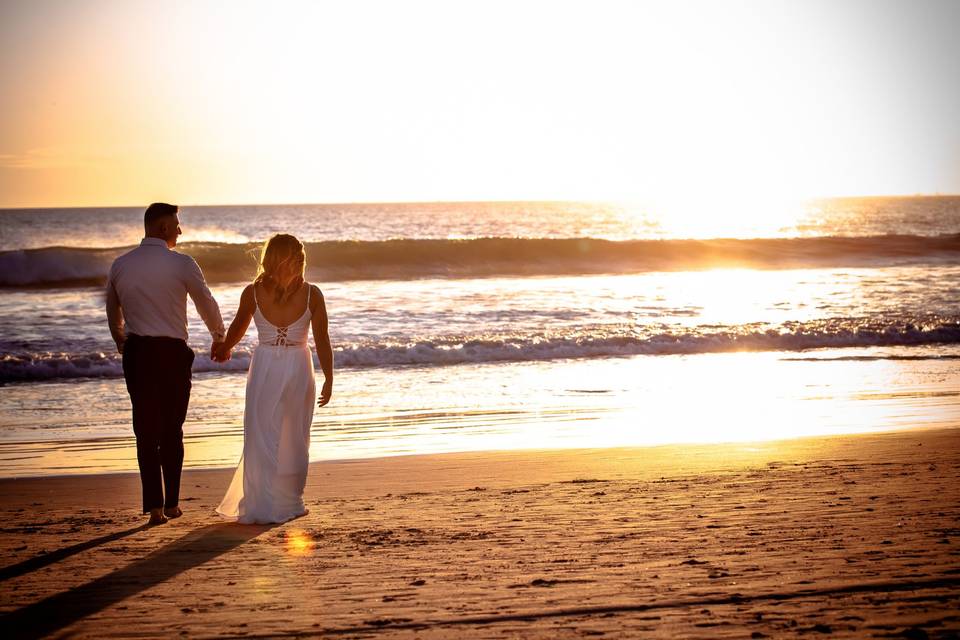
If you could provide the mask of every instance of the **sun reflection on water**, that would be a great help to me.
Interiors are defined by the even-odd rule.
[[[623,215],[640,219],[650,228],[656,230],[658,236],[666,238],[744,238],[777,237],[803,235],[801,230],[810,217],[811,205],[800,198],[775,194],[755,193],[751,195],[703,192],[684,195],[675,194],[643,206],[634,204],[622,206]]]

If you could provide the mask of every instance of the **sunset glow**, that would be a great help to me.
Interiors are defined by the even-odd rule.
[[[758,204],[819,195],[960,192],[960,88],[960,47],[947,26],[960,23],[960,4],[927,2],[929,11],[906,12],[889,2],[489,3],[471,8],[449,3],[269,3],[119,2],[92,2],[6,2],[0,10],[0,82],[5,96],[0,127],[0,206],[130,205],[161,199],[191,204],[216,203],[591,199],[636,202],[677,213],[678,226],[715,222],[688,214],[703,200],[731,202],[722,218],[734,225],[768,223],[769,206],[740,207],[745,194]],[[890,46],[908,37],[911,46]]]
[[[960,37],[960,0],[354,0],[0,0],[0,488],[4,637],[519,637],[956,637],[960,630],[960,491]]]

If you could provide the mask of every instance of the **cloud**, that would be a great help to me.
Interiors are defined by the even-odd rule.
[[[61,148],[37,148],[18,153],[0,153],[0,168],[7,169],[32,170],[62,169],[67,168],[86,167],[102,163],[104,158],[89,154]]]

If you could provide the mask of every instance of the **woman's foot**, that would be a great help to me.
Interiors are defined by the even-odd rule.
[[[181,516],[183,512],[179,507],[171,507],[163,509],[163,515],[171,519],[177,518]]]
[[[167,519],[164,515],[164,510],[160,508],[150,509],[150,519],[148,523],[150,525],[157,525],[162,524],[167,522]]]

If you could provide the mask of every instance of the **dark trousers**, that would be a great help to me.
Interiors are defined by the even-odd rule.
[[[133,426],[137,444],[137,456],[141,476],[144,514],[155,508],[172,508],[178,505],[181,472],[184,452],[182,426],[185,420],[191,387],[191,370],[194,354],[182,339],[129,335],[125,344],[122,359],[127,389],[132,403]]]

